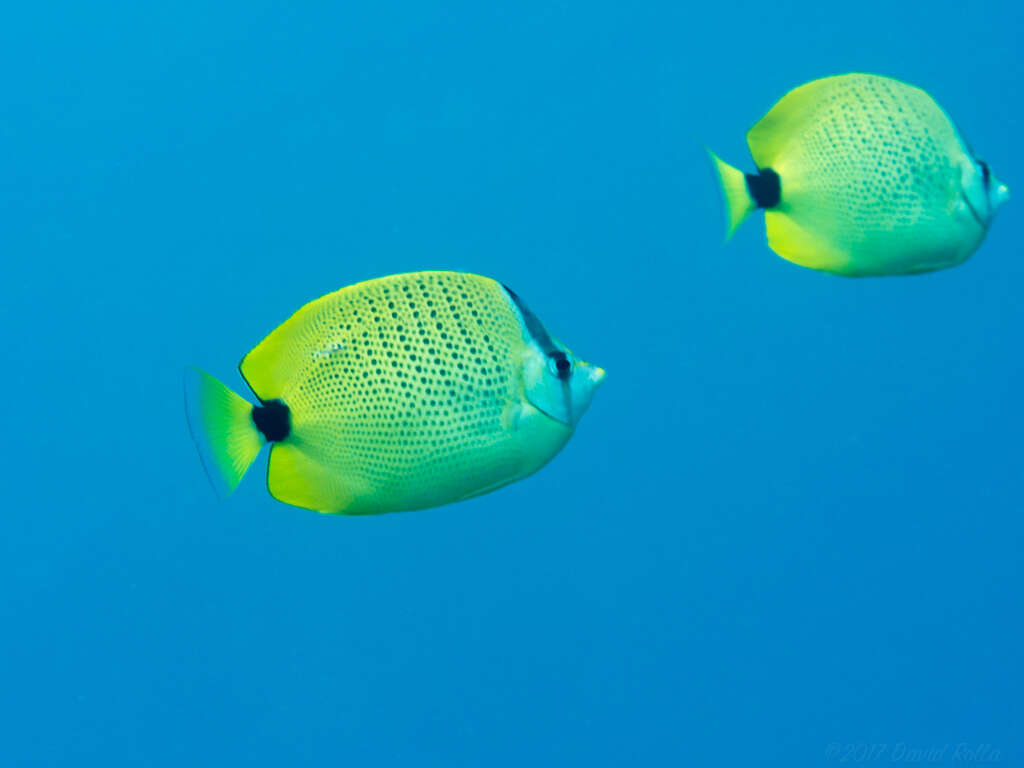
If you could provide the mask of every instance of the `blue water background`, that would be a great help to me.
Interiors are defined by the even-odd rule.
[[[1003,766],[1024,761],[1022,690],[1022,330],[1022,6],[1015,2],[707,3],[535,2],[28,2],[7,8],[0,31],[0,198],[3,271],[3,532],[0,536],[0,764],[15,766],[345,765],[350,766],[810,766],[837,762],[836,744],[918,748],[991,744]],[[181,368],[194,363],[242,388],[235,366],[242,355],[305,301],[360,279],[429,267],[476,271],[509,283],[567,345],[608,370],[608,379],[566,450],[538,475],[496,493],[444,509],[363,519],[321,516],[278,504],[265,493],[262,461],[228,502],[216,502],[185,429]],[[769,252],[759,216],[723,246],[723,213],[703,144],[749,169],[744,132],[787,90],[814,77],[854,70],[884,73],[924,86],[948,110],[980,155],[1016,193],[975,258],[957,269],[906,279],[847,280],[797,268]]]

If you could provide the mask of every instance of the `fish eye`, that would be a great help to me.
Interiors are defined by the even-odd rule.
[[[552,371],[557,377],[563,380],[568,378],[572,370],[572,364],[564,352],[558,351],[549,354],[550,360],[553,366]]]

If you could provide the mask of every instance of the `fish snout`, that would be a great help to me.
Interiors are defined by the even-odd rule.
[[[604,369],[595,365],[587,363],[586,365],[588,374],[589,380],[593,387],[599,386],[604,380],[606,376],[606,373]]]
[[[993,209],[996,210],[1007,202],[1011,196],[1007,185],[1002,183],[997,183],[993,192]]]

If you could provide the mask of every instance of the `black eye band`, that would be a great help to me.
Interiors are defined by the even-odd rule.
[[[572,365],[563,351],[556,351],[549,354],[549,357],[554,361],[559,379],[564,380],[568,379],[571,373]]]
[[[572,364],[564,351],[558,349],[539,320],[529,309],[518,295],[507,286],[502,286],[512,299],[522,316],[528,332],[548,358],[554,361],[558,378],[563,381],[568,381],[572,372]]]
[[[522,315],[528,332],[544,353],[551,355],[558,351],[546,330],[539,320],[525,304],[520,297],[507,286],[503,285],[503,287],[512,299]]]
[[[990,183],[990,178],[991,176],[989,166],[983,161],[979,161],[979,164],[982,170],[984,186],[987,188]]]

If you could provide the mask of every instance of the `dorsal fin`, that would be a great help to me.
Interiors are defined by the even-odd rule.
[[[817,108],[828,99],[829,92],[841,87],[848,87],[847,81],[851,78],[865,77],[862,75],[845,75],[814,80],[787,92],[747,133],[747,142],[754,160],[758,168],[779,168],[779,161],[791,141],[800,139],[803,125],[817,119]]]

